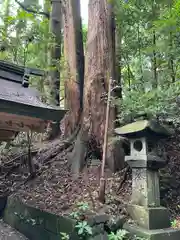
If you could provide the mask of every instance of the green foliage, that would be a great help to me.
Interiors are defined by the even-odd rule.
[[[119,119],[121,123],[125,122],[130,121],[136,117],[136,115],[140,115],[145,113],[150,117],[171,118],[174,122],[175,123],[179,121],[179,117],[180,113],[179,106],[180,82],[176,82],[176,83],[171,84],[171,86],[166,88],[156,89],[154,89],[145,93],[140,92],[142,91],[134,90],[126,93],[126,95],[123,101],[118,100],[117,103],[119,110],[120,114],[119,115]]]
[[[113,233],[113,231],[110,235],[109,233],[108,239],[111,240],[146,240],[145,238],[137,237],[138,236],[131,237],[129,236],[129,232],[125,230],[121,229],[123,230],[118,230],[117,233]]]
[[[76,221],[77,222],[75,226],[75,229],[77,229],[77,232],[80,238],[85,239],[89,236],[92,235],[92,229],[89,225],[87,221],[83,220],[81,220],[82,216],[84,218],[86,212],[89,208],[89,207],[88,203],[84,202],[81,202],[77,203],[78,210],[74,212],[71,213],[71,215]]]
[[[72,217],[76,220],[79,220],[83,214],[84,217],[84,215],[89,208],[89,207],[88,203],[84,202],[80,202],[78,203],[77,204],[77,211],[73,211],[70,215]]]
[[[69,240],[70,238],[68,234],[66,233],[61,233],[61,239],[64,240]]]
[[[87,25],[83,25],[82,27],[83,39],[84,47],[86,45],[87,39],[87,35],[88,29]]]
[[[80,201],[77,205],[79,209],[80,210],[85,211],[89,209],[89,207],[88,203],[81,202]]]
[[[89,226],[88,222],[84,220],[81,220],[82,216],[84,219],[85,213],[89,208],[89,207],[88,203],[84,202],[80,202],[78,203],[77,204],[77,205],[78,210],[73,212],[69,215],[76,220],[76,223],[75,228],[77,231],[77,233],[81,240],[82,239],[86,239],[90,236],[92,235],[92,230],[91,226]],[[65,234],[66,233],[61,233],[61,234],[64,238],[62,239],[69,239],[69,235]]]
[[[84,239],[86,237],[92,235],[92,229],[87,222],[88,221],[81,221],[83,222],[78,222],[75,227],[75,229],[76,227],[78,231],[78,235]]]
[[[43,219],[33,219],[29,217],[28,219],[28,217],[23,215],[16,212],[14,212],[14,216],[15,214],[19,219],[21,221],[27,224],[29,224],[33,226],[36,225],[43,224]]]
[[[172,228],[176,228],[177,226],[177,220],[176,219],[172,221],[171,224]]]
[[[127,238],[128,236],[128,232],[125,230],[121,230],[117,231],[117,233],[113,233],[112,231],[111,235],[110,233],[108,237],[109,239],[110,240],[124,240],[129,238]]]
[[[120,74],[123,99],[115,101],[119,108],[119,120],[122,124],[128,121],[132,121],[137,114],[146,113],[151,116],[157,117],[155,116],[170,117],[175,122],[177,122],[180,115],[179,110],[179,102],[178,98],[180,91],[179,85],[180,69],[179,61],[180,51],[179,43],[180,41],[180,36],[179,32],[180,24],[179,16],[180,10],[180,0],[173,1],[169,0],[143,1],[131,1],[115,0],[115,9],[117,29],[118,36],[117,43],[118,48],[117,51],[120,67]]]

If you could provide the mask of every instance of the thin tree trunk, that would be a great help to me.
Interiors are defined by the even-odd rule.
[[[153,88],[157,88],[158,86],[158,80],[157,65],[157,59],[156,44],[156,33],[155,29],[153,29],[152,36],[153,53],[152,66],[153,64],[153,81],[152,86]],[[154,18],[157,14],[156,11],[156,7],[154,3],[154,1],[152,1],[152,15]]]
[[[128,69],[128,87],[130,92],[131,90],[131,72],[129,64],[128,64],[127,68],[128,67],[127,71]]]
[[[174,67],[174,58],[172,53],[170,52],[169,62],[168,66],[169,64],[170,73],[172,82],[173,84],[176,80],[176,75]],[[174,46],[173,41],[173,35],[172,31],[170,31],[169,36],[169,44],[171,49],[170,50],[170,51],[173,50],[173,44]],[[172,1],[169,6],[170,16],[171,18],[172,16]]]
[[[83,99],[84,77],[84,56],[83,43],[82,26],[80,8],[80,0],[67,0],[63,6],[63,12],[64,34],[64,50],[66,65],[66,69],[67,75],[66,73],[65,88],[65,106],[69,111],[64,120],[65,126],[65,136],[71,135],[75,130],[80,120],[81,113],[83,108]]]
[[[52,0],[52,8],[50,18],[50,26],[51,32],[53,36],[54,40],[54,46],[51,47],[51,63],[50,76],[51,96],[51,103],[57,106],[59,106],[59,94],[60,88],[59,90],[60,84],[60,73],[59,68],[60,70],[61,49],[61,4],[60,0],[59,1],[55,0]]]
[[[143,70],[142,59],[141,48],[141,44],[140,33],[139,22],[138,24],[137,34],[138,38],[138,49],[140,64],[140,75],[141,73],[140,81],[140,85],[139,86],[143,88],[143,84],[144,86],[143,81]]]
[[[50,71],[49,86],[51,90],[50,91],[50,103],[54,105],[59,106],[60,102],[60,70],[61,50],[61,33],[62,21],[61,16],[62,10],[61,1],[53,0],[52,1],[52,7],[50,17],[50,30],[52,34],[54,44],[51,48]],[[58,122],[56,123],[51,125],[51,129],[49,138],[52,139],[58,136],[60,132],[60,123]]]
[[[46,23],[45,33],[44,40],[44,48],[43,63],[43,68],[47,70],[51,64],[51,46],[49,46],[49,42],[51,41],[49,32],[51,32],[50,25],[50,23],[47,17],[45,16],[43,16],[44,23],[45,21]],[[49,85],[50,85],[49,77],[47,73],[44,80],[44,76],[40,81],[40,87],[42,95],[42,99],[40,99],[44,102],[50,102],[51,97],[50,92],[51,90]],[[50,0],[44,0],[43,3],[43,11],[49,14],[50,16],[51,5]]]
[[[153,49],[154,47],[153,54],[153,73],[154,77],[153,82],[153,88],[157,88],[158,84],[158,80],[157,65],[157,55],[155,47],[156,49],[156,33],[154,29],[153,31]]]
[[[122,51],[121,47],[122,49],[121,43],[122,45],[122,34],[121,32],[117,30],[116,33],[116,76],[118,88],[119,89],[115,90],[115,96],[121,99],[122,99],[122,56],[121,51]]]

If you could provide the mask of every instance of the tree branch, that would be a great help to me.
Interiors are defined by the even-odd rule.
[[[37,11],[33,9],[27,7],[22,3],[17,0],[14,1],[25,11],[31,13],[42,15],[46,17],[47,18],[51,17],[49,15],[49,13],[41,11]]]

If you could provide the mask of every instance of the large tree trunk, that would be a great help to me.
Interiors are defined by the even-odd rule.
[[[103,139],[104,135],[105,125],[106,108],[107,104],[104,97],[108,90],[108,82],[111,76],[114,80],[115,72],[115,55],[114,48],[115,44],[114,31],[112,23],[113,20],[112,15],[112,7],[108,4],[108,0],[89,0],[89,21],[88,26],[87,47],[87,51],[85,60],[85,72],[83,116],[81,129],[79,134],[73,151],[70,158],[73,173],[77,176],[84,165],[88,143],[93,139],[93,144],[102,152]],[[115,113],[115,107],[110,107],[110,114],[108,132],[108,136],[112,136],[114,127]],[[110,165],[115,150],[111,143],[108,147]]]
[[[75,130],[79,122],[83,106],[83,97],[84,75],[84,56],[83,45],[82,26],[80,10],[80,0],[66,0],[63,7],[64,37],[64,47],[66,67],[67,72],[65,82],[65,107],[69,110],[64,120],[65,124],[65,136],[71,135]]]
[[[93,136],[96,140],[98,145],[102,146],[103,142],[105,122],[106,104],[107,106],[104,96],[108,90],[108,82],[111,76],[114,80],[114,62],[112,37],[112,33],[110,28],[109,15],[109,7],[106,0],[90,0],[89,5],[89,21],[87,43],[87,49],[85,71],[84,101],[84,119],[83,126],[89,130],[89,136]],[[110,112],[110,116],[109,133],[111,135],[114,127],[114,123],[115,117],[114,112],[114,108],[111,108]]]

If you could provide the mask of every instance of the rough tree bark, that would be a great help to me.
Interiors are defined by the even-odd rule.
[[[74,132],[80,119],[81,114],[83,105],[83,97],[84,75],[84,58],[83,43],[82,26],[80,10],[80,0],[65,0],[63,6],[63,12],[64,34],[64,45],[65,61],[67,72],[67,76],[65,82],[65,106],[69,111],[64,120],[65,125],[65,129],[64,136],[70,136]]]
[[[53,36],[54,42],[53,46],[49,47],[51,48],[50,53],[50,71],[49,78],[50,96],[50,100],[51,104],[58,106],[59,106],[60,102],[59,94],[60,90],[60,69],[61,49],[61,37],[62,19],[61,15],[62,9],[61,1],[59,0],[52,0],[51,3],[52,3],[52,7],[50,17],[50,32],[51,32]],[[60,131],[59,123],[54,123],[56,124],[52,124],[49,138],[51,139],[57,137]]]
[[[77,138],[74,149],[70,157],[71,169],[73,173],[77,176],[84,165],[88,144],[93,139],[94,145],[102,151],[103,140],[105,124],[106,102],[104,98],[104,94],[107,94],[108,88],[108,82],[111,76],[114,80],[115,72],[115,51],[114,53],[115,42],[113,25],[112,6],[109,5],[107,0],[89,0],[89,21],[88,25],[87,48],[85,63],[85,65],[84,99],[81,129]],[[112,136],[114,127],[115,113],[115,108],[111,106],[110,113],[108,135]],[[116,147],[111,143],[108,147],[108,153],[109,165],[112,164]],[[110,167],[114,169],[114,166]]]
[[[52,8],[50,16],[50,31],[52,34],[54,39],[53,43],[54,42],[53,46],[51,46],[51,60],[50,64],[52,68],[51,70],[50,68],[50,77],[51,95],[51,100],[54,105],[59,106],[59,97],[60,77],[60,73],[59,68],[60,70],[61,49],[61,26],[62,28],[61,19],[61,2],[56,0],[52,0]]]

